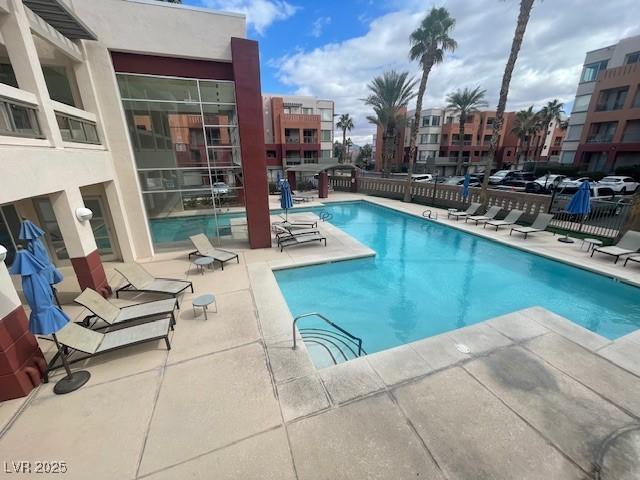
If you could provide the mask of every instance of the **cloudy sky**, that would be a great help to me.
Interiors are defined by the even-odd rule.
[[[432,6],[444,6],[457,21],[453,35],[459,48],[431,71],[424,106],[441,106],[447,93],[458,88],[478,85],[487,90],[488,103],[495,108],[505,62],[509,51],[519,7],[518,0],[442,0],[436,3],[422,0],[305,0],[183,0],[187,4],[245,13],[249,26],[249,37],[260,41],[263,92],[311,95],[336,101],[336,113],[350,113],[355,119],[355,128],[351,134],[355,144],[369,143],[374,129],[364,118],[370,113],[361,100],[367,93],[366,85],[373,77],[389,69],[407,70],[418,75],[418,65],[407,60],[409,35]],[[640,3],[636,0],[536,0],[510,89],[508,109],[517,109],[532,105],[539,106],[551,99],[558,98],[570,106],[586,51],[614,43],[621,38],[640,34]]]

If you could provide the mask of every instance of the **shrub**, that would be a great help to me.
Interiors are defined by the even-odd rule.
[[[616,175],[628,176],[633,177],[635,181],[640,181],[640,164],[637,165],[616,167],[615,172]]]

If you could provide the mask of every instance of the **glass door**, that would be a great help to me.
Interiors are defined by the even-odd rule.
[[[93,216],[90,222],[97,246],[102,259],[108,261],[117,260],[117,255],[112,238],[110,225],[105,215],[105,210],[101,197],[85,197],[83,199],[86,207],[93,212]]]
[[[65,265],[69,263],[69,256],[50,201],[48,198],[35,198],[33,202],[40,220],[40,226],[45,232],[45,241],[48,247],[52,260],[55,265]]]

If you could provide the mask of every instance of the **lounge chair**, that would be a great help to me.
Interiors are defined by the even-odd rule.
[[[272,225],[273,231],[277,233],[277,228],[280,227],[285,228],[289,230],[295,230],[313,228],[317,228],[317,220],[312,219],[304,220],[300,220],[296,219],[291,221],[284,220],[280,222],[274,222]]]
[[[193,294],[194,291],[192,282],[183,280],[164,278],[156,278],[147,272],[143,267],[136,263],[132,262],[116,266],[114,269],[124,277],[128,283],[124,286],[116,290],[116,299],[121,292],[148,293],[152,293],[169,295],[176,299],[176,307],[179,308],[179,304],[177,300],[178,295],[188,288],[189,288]]]
[[[510,232],[510,236],[513,231],[519,232],[524,234],[524,239],[527,239],[528,234],[533,233],[545,231],[548,226],[553,218],[553,214],[544,213],[540,213],[536,218],[531,226],[523,226],[513,227]]]
[[[137,304],[120,308],[107,300],[95,291],[87,287],[79,296],[75,298],[74,302],[88,309],[93,315],[86,317],[84,323],[85,326],[89,326],[89,323],[92,318],[98,318],[110,326],[130,321],[137,320],[150,319],[156,317],[170,318],[172,327],[176,322],[174,312],[177,301],[174,299],[165,299]]]
[[[304,244],[316,241],[323,242],[326,248],[326,237],[318,233],[311,233],[299,235],[294,235],[285,238],[281,240],[278,244],[281,252],[286,248],[291,246]]]
[[[511,210],[503,220],[492,220],[484,223],[483,228],[487,225],[496,226],[496,231],[502,226],[507,226],[514,225],[521,216],[522,216],[524,212],[520,210],[515,209]]]
[[[618,243],[614,246],[599,247],[592,249],[591,258],[595,252],[604,253],[615,257],[615,264],[622,255],[629,255],[638,252],[640,249],[640,232],[631,230],[628,230],[622,237]]]
[[[447,218],[451,218],[452,217],[456,219],[456,221],[460,218],[465,218],[466,216],[475,215],[479,209],[480,209],[481,205],[480,203],[471,203],[467,210],[462,212],[461,211],[455,212],[449,212]]]
[[[486,222],[494,219],[501,210],[501,207],[497,206],[493,206],[483,215],[474,215],[465,217],[465,223],[467,223],[467,220],[471,220],[475,221],[476,226],[481,222],[485,223]]]
[[[239,255],[233,252],[216,248],[210,242],[206,235],[202,234],[199,234],[189,237],[194,246],[197,250],[194,252],[189,253],[189,258],[194,255],[212,258],[220,264],[222,270],[224,270],[224,264],[227,262],[235,259],[239,264]]]
[[[297,229],[293,229],[282,227],[278,225],[275,227],[276,235],[275,233],[276,240],[279,246],[281,241],[293,236],[306,235],[312,235],[310,234],[320,235],[320,231],[315,228]]]
[[[63,346],[65,351],[72,350],[86,355],[75,356],[69,363],[73,363],[105,353],[131,346],[157,340],[164,339],[167,350],[171,349],[169,335],[171,321],[168,317],[154,322],[150,322],[106,332],[102,332],[90,329],[73,322],[68,323],[56,333],[57,340]],[[54,367],[60,353],[53,357],[48,366],[49,371],[60,366]],[[48,380],[47,374],[44,381]]]
[[[630,261],[635,262],[640,264],[640,255],[634,255],[636,254],[628,256],[625,260],[625,263],[622,265],[626,267],[627,263]]]

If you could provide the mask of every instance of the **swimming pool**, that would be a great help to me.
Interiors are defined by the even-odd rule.
[[[319,311],[364,341],[364,348],[371,353],[480,322],[501,315],[534,306],[541,306],[612,340],[640,328],[640,289],[603,276],[525,252],[442,225],[365,202],[327,204],[325,209],[333,214],[332,223],[377,252],[377,257],[276,271],[275,276],[293,315]],[[325,328],[320,320],[302,319],[300,327]]]
[[[203,215],[181,216],[162,218],[154,218],[149,221],[151,234],[154,245],[160,248],[173,246],[182,242],[188,242],[190,236],[200,233],[204,233],[207,237],[212,238],[217,237],[219,228],[221,236],[226,235],[230,235],[231,219],[235,218],[246,217],[245,213],[226,213],[217,215],[217,224],[218,228],[216,228],[216,218],[213,214]]]

